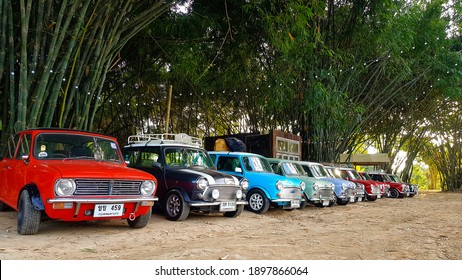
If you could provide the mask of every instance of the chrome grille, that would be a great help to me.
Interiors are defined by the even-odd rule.
[[[372,186],[371,189],[372,194],[380,194],[381,192],[380,187],[378,186]]]
[[[280,198],[285,199],[299,199],[301,196],[301,189],[299,188],[284,187],[280,192]]]
[[[112,180],[88,180],[80,179],[75,181],[76,185],[76,190],[74,194],[79,196],[92,195],[140,195],[140,189],[141,181],[134,181]]]
[[[227,200],[225,201],[231,200],[235,200],[236,198],[236,193],[240,188],[241,187],[236,187],[232,185],[220,186],[216,186],[216,185],[212,187],[209,187],[206,191],[204,195],[204,200],[209,201],[209,200],[213,200],[212,195],[212,191],[215,189],[219,190],[220,195],[217,201],[222,201]]]
[[[330,188],[321,188],[320,190],[319,188],[320,199],[324,200],[329,199],[331,199],[332,195],[332,189]]]

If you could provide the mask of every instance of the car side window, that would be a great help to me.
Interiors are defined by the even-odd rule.
[[[136,165],[139,167],[148,168],[152,167],[153,162],[159,162],[160,164],[160,148],[158,147],[150,147],[147,149],[145,149],[140,152],[140,160],[138,164]]]
[[[26,134],[22,136],[22,137],[19,144],[19,148],[16,157],[16,159],[22,159],[23,156],[29,156],[30,152],[31,142],[31,138],[32,138],[31,134]]]
[[[230,157],[222,156],[218,158],[217,169],[217,170],[226,171],[236,172],[236,168],[241,168],[239,161],[239,159],[235,157]]]

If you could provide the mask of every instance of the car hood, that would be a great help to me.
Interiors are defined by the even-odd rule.
[[[200,177],[203,177],[207,179],[210,185],[216,185],[214,184],[224,185],[229,184],[230,180],[233,180],[235,186],[240,184],[237,178],[231,175],[220,172],[212,169],[191,167],[192,168],[180,168],[168,169],[167,171],[172,177],[177,175],[182,177],[187,176],[194,179],[192,180],[196,180]]]
[[[294,187],[294,186],[298,187],[300,184],[302,180],[301,180],[297,178],[291,178],[282,176],[274,173],[264,172],[249,172],[245,174],[245,176],[249,181],[249,185],[251,186],[268,184],[275,185],[277,181],[281,181],[285,187]]]
[[[154,176],[143,171],[128,167],[123,163],[109,162],[105,161],[83,160],[76,160],[57,160],[49,161],[37,164],[37,168],[53,168],[59,171],[63,178],[76,178],[109,179],[132,180],[155,180]]]
[[[336,186],[342,186],[340,185],[345,184],[348,188],[352,188],[353,186],[349,185],[351,184],[355,185],[354,182],[342,179],[334,178],[333,178],[326,177],[321,179],[332,183]]]
[[[350,180],[353,182],[360,183],[366,186],[371,185],[377,185],[379,184],[374,181],[368,180]]]

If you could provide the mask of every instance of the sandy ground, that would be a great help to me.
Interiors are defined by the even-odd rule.
[[[220,215],[209,215],[191,214],[184,222],[170,222],[158,213],[154,213],[149,225],[142,229],[130,229],[125,221],[117,221],[93,223],[69,223],[50,221],[41,224],[38,234],[31,236],[21,236],[16,231],[16,212],[9,210],[0,213],[0,259],[5,260],[39,259],[46,260],[76,259],[143,260],[157,259],[166,260],[273,260],[277,259],[294,260],[400,260],[407,259],[430,260],[462,260],[462,193],[425,192],[413,198],[395,199],[386,198],[371,202],[364,202],[327,208],[308,207],[302,210],[287,211],[280,209],[271,209],[264,216],[245,211],[238,218],[227,218]]]

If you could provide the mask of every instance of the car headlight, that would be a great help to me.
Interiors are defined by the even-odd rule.
[[[347,186],[343,183],[342,182],[341,188],[342,190],[346,190],[347,188]]]
[[[58,196],[68,196],[72,195],[75,191],[76,189],[76,185],[74,180],[70,179],[58,179],[55,183],[54,190],[55,188],[55,194]]]
[[[243,179],[240,181],[240,185],[241,187],[244,191],[248,189],[249,185],[249,181],[247,179]]]
[[[331,188],[333,192],[335,189],[335,185],[333,184],[331,184]]]
[[[319,188],[318,184],[316,183],[314,183],[312,187],[314,191],[317,191]]]
[[[241,199],[243,195],[243,193],[241,189],[238,189],[236,193],[236,197],[237,199]]]
[[[153,181],[143,181],[143,182],[140,187],[140,191],[143,196],[151,196],[154,192],[156,188],[156,183]]]
[[[214,189],[212,192],[212,198],[214,199],[218,199],[220,195],[220,193],[218,189]]]
[[[282,190],[283,188],[283,183],[282,182],[278,180],[276,183],[276,187],[278,190]]]
[[[207,179],[206,179],[202,177],[197,181],[197,188],[201,190],[203,190],[207,188],[208,187],[208,183]]]
[[[301,190],[304,190],[306,186],[305,182],[301,182],[300,185]]]

